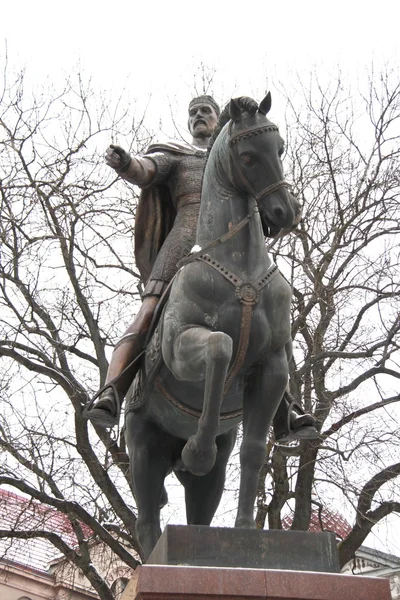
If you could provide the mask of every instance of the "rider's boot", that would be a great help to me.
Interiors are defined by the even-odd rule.
[[[141,362],[139,359],[144,347],[144,342],[145,332],[143,333],[129,333],[123,336],[117,343],[113,352],[105,384],[103,388],[96,394],[87,407],[84,412],[84,416],[94,424],[105,427],[114,427],[119,421],[120,412],[124,397],[128,390],[140,366]]]
[[[134,321],[125,334],[117,343],[114,349],[108,370],[104,387],[100,390],[88,404],[83,413],[85,417],[95,424],[105,427],[112,427],[118,423],[123,400],[141,364],[140,358],[143,352],[145,339],[159,300],[158,296],[145,296],[141,308]]]
[[[314,439],[318,438],[318,432],[316,428],[317,423],[315,418],[311,415],[304,412],[302,408],[292,400],[286,390],[284,395],[273,420],[273,425],[275,440],[278,443],[286,443],[295,440],[310,439]]]

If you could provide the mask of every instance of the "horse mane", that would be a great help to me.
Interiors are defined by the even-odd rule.
[[[228,102],[221,113],[215,129],[213,134],[210,139],[207,149],[208,153],[209,153],[222,129],[228,123],[231,118],[230,113],[230,102]],[[254,115],[259,107],[258,103],[253,99],[249,97],[244,96],[233,99],[241,110],[250,113],[250,115]]]

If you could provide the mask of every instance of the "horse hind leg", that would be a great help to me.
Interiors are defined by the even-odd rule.
[[[126,437],[130,461],[130,470],[138,514],[136,524],[136,531],[138,539],[143,551],[143,559],[147,560],[161,534],[160,519],[160,510],[167,500],[164,481],[171,467],[170,437],[150,422],[143,419],[137,414],[132,412],[127,414],[126,421]]]
[[[216,462],[217,448],[215,440],[218,433],[220,412],[224,386],[232,354],[232,339],[226,334],[222,332],[213,332],[201,327],[193,327],[181,333],[175,341],[172,358],[167,365],[178,379],[190,381],[199,381],[204,379],[204,399],[201,417],[199,419],[197,432],[187,442],[182,451],[182,460],[186,468],[195,475],[204,475],[210,472]]]

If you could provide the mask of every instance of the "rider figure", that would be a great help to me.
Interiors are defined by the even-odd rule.
[[[113,427],[117,422],[121,404],[139,367],[140,361],[131,362],[142,353],[145,338],[157,305],[165,289],[177,270],[177,263],[189,253],[194,244],[200,203],[202,178],[207,156],[207,146],[218,121],[220,110],[212,96],[200,96],[190,101],[188,125],[192,138],[192,144],[177,142],[151,145],[144,156],[132,157],[119,146],[111,146],[107,149],[105,159],[107,164],[115,170],[119,176],[142,189],[136,214],[135,231],[135,252],[136,264],[146,285],[143,294],[141,307],[133,322],[115,346],[107,373],[105,385],[86,411],[86,417],[96,424],[106,427]],[[289,403],[285,398],[279,407],[274,424],[276,437],[283,441],[288,438],[308,437],[315,424],[314,418],[292,407],[288,418]]]

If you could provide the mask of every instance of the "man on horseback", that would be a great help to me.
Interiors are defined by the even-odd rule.
[[[178,142],[151,145],[143,157],[132,157],[119,146],[110,146],[106,153],[106,163],[116,171],[120,177],[142,189],[136,214],[135,231],[135,258],[142,280],[146,283],[143,294],[141,307],[133,322],[115,346],[107,374],[105,385],[88,407],[86,417],[96,424],[106,427],[112,427],[117,423],[122,402],[140,365],[139,357],[143,351],[145,339],[156,308],[163,293],[176,272],[179,261],[189,253],[194,243],[200,204],[202,179],[207,157],[207,146],[217,124],[220,110],[212,96],[200,96],[190,101],[188,124],[193,144]],[[306,415],[292,405],[284,398],[274,421],[275,436],[280,442],[301,437],[305,438],[311,433],[314,438],[315,422],[311,415]]]

